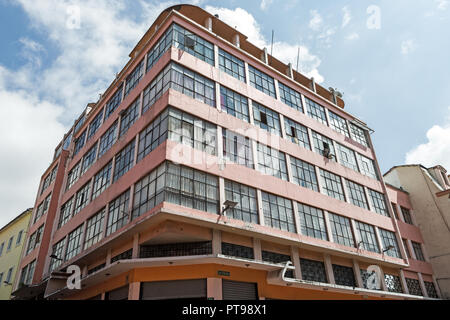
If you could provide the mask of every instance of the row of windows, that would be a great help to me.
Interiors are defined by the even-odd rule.
[[[24,230],[20,230],[18,234],[17,233],[16,244],[14,245],[19,246],[21,243],[24,232]],[[6,252],[9,252],[12,248],[14,240],[14,235],[9,238],[6,249]],[[2,242],[0,246],[0,258],[2,255],[4,250],[5,244],[5,242]]]
[[[40,194],[41,196],[44,192],[49,186],[56,178],[56,174],[58,169],[58,166],[57,166],[52,169],[52,170],[46,177],[43,182]]]

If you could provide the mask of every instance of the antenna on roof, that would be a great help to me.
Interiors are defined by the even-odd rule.
[[[300,50],[300,45],[298,48],[297,62],[296,69],[297,73],[298,71],[299,64]]]

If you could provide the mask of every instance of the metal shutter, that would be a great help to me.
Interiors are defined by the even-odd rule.
[[[206,300],[207,294],[207,283],[206,279],[195,279],[193,280],[183,280],[165,281],[149,282],[145,282],[141,284],[141,300],[153,300],[172,299],[205,298]]]
[[[258,300],[257,287],[257,283],[239,282],[226,280],[222,280],[222,284],[223,300]]]
[[[128,285],[109,292],[107,292],[106,296],[106,300],[128,300],[129,286]]]

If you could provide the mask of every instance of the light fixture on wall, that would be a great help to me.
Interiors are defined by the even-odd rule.
[[[230,200],[226,200],[224,203],[224,207],[221,213],[223,216],[225,212],[230,209],[234,209],[238,204],[239,203]]]

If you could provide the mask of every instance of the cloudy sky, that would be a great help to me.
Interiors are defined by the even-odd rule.
[[[220,1],[194,0],[190,2],[220,15],[221,19],[248,35],[251,41],[260,47],[269,46],[272,30],[275,31],[274,55],[296,66],[297,51],[301,47],[299,71],[314,77],[327,88],[331,86],[343,92],[347,110],[367,123],[375,132],[372,136],[382,171],[387,171],[391,166],[409,163],[421,163],[427,166],[441,164],[450,170],[450,34],[450,0],[355,0],[351,1],[274,0],[250,1],[226,0]],[[98,97],[109,85],[127,61],[128,54],[162,10],[179,1],[127,0],[0,0],[0,109],[0,227],[34,203],[40,177],[51,161],[54,149],[88,102],[97,101]]]

